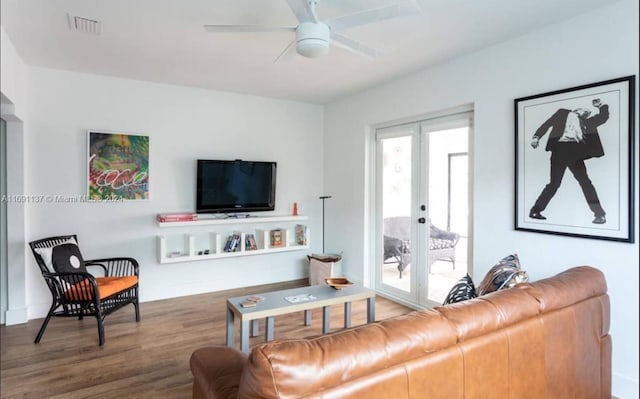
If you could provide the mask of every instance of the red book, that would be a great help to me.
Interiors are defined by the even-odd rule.
[[[158,214],[156,219],[160,222],[170,222],[189,221],[193,221],[197,220],[197,214],[193,213],[170,213],[166,214]]]

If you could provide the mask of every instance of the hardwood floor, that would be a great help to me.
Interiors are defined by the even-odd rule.
[[[226,298],[302,286],[307,285],[307,279],[143,303],[140,305],[141,321],[136,324],[133,306],[128,306],[107,317],[105,323],[106,342],[102,348],[98,344],[97,324],[95,318],[74,319],[52,318],[39,345],[32,343],[43,319],[32,320],[25,324],[0,328],[1,363],[0,372],[0,395],[3,399],[16,398],[191,398],[192,378],[189,366],[190,355],[197,348],[212,345],[224,345],[226,341]],[[298,338],[321,334],[321,308],[313,311],[312,326],[303,326],[303,312],[275,317],[274,338]],[[376,300],[376,321],[409,312],[409,308],[379,297]],[[366,301],[353,302],[353,326],[366,323]],[[343,319],[343,305],[337,305],[331,308],[333,332],[340,328]],[[251,339],[251,344],[263,342],[263,335]],[[236,343],[240,341],[236,321]]]

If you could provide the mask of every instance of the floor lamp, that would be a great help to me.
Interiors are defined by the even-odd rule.
[[[325,241],[325,216],[324,218],[325,212],[325,200],[333,197],[329,196],[321,196],[318,198],[322,200],[322,251],[323,255],[325,253],[324,249]]]

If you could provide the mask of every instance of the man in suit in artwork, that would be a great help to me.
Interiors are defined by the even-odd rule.
[[[584,161],[594,157],[602,157],[604,153],[597,127],[605,123],[609,117],[608,105],[601,103],[600,99],[593,99],[592,104],[599,112],[595,114],[585,108],[579,108],[574,110],[560,109],[556,112],[538,128],[532,138],[531,145],[535,150],[538,146],[540,139],[550,130],[545,150],[551,152],[550,163],[550,181],[544,188],[531,209],[529,214],[530,218],[542,220],[547,219],[541,213],[547,206],[559,188],[566,169],[570,170],[580,185],[588,205],[594,214],[593,224],[606,224],[605,212],[600,203],[596,190],[588,176],[586,166]]]

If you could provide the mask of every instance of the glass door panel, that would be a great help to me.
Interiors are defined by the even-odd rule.
[[[468,144],[469,126],[449,128],[451,123],[444,124],[430,124],[423,126],[422,130],[427,147],[428,166],[426,172],[428,179],[427,188],[429,229],[428,230],[427,278],[426,303],[442,303],[453,285],[467,273],[466,256],[466,241],[469,214],[468,179]],[[452,126],[457,126],[461,122],[455,121]]]
[[[382,189],[384,261],[385,265],[383,276],[383,283],[392,285],[409,293],[411,274],[406,271],[411,262],[410,252],[411,230],[411,136],[406,136],[383,140],[383,185]]]
[[[380,130],[377,137],[378,157],[381,161],[378,165],[378,191],[377,195],[378,211],[377,221],[381,231],[379,257],[377,272],[377,278],[378,284],[383,286],[394,295],[406,299],[411,299],[414,294],[412,286],[415,277],[411,267],[412,261],[412,209],[415,195],[413,189],[415,178],[413,173],[415,158],[415,154],[418,149],[414,144],[417,137],[418,128],[416,124]]]

